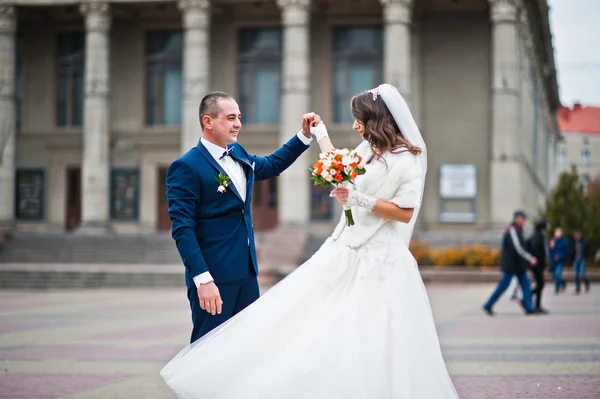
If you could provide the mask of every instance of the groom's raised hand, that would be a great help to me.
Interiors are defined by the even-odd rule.
[[[317,126],[321,121],[321,117],[313,112],[305,114],[302,117],[302,133],[308,138],[312,137],[312,133],[310,132],[310,128],[313,127]]]
[[[204,284],[200,284],[197,290],[200,305],[201,309],[202,309],[213,315],[221,314],[222,310],[222,302],[218,288],[212,280],[211,282]]]

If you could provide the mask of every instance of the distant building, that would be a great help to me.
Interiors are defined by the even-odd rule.
[[[170,230],[165,193],[165,171],[172,161],[197,143],[200,133],[197,110],[201,97],[213,89],[231,92],[241,104],[244,126],[239,140],[251,153],[268,154],[298,131],[302,112],[320,112],[337,147],[356,146],[360,137],[351,130],[350,97],[385,81],[396,86],[407,99],[429,147],[429,165],[426,189],[418,229],[479,232],[503,227],[517,208],[535,212],[550,187],[559,132],[555,116],[559,103],[546,0],[279,0],[275,1],[225,0],[106,0],[3,0],[0,6],[0,135],[8,138],[0,171],[0,226],[26,231],[112,230],[118,233],[150,233]],[[312,187],[307,170],[318,153],[316,146],[278,179],[256,184],[253,210],[256,229],[269,229],[279,225],[329,229],[339,216],[339,209],[322,189]]]
[[[558,114],[559,126],[564,139],[559,145],[558,156],[558,167],[559,173],[571,169],[571,165],[575,165],[585,186],[591,180],[600,176],[600,107],[584,106],[580,104],[576,104],[571,108],[563,107],[559,109]]]

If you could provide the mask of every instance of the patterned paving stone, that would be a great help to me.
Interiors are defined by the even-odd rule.
[[[187,299],[182,289],[109,289],[69,291],[0,291],[0,399],[169,399],[175,398],[162,381],[158,373],[162,366],[188,342],[191,325]],[[559,399],[600,399],[600,286],[595,285],[589,294],[577,296],[569,292],[558,296],[548,293],[543,302],[551,312],[549,316],[526,317],[515,302],[502,297],[495,309],[498,315],[490,319],[481,310],[481,305],[493,290],[493,284],[434,284],[427,287],[446,362],[461,399],[511,399],[522,398]]]
[[[534,398],[553,399],[598,399],[600,392],[600,379],[595,377],[480,377],[459,377],[453,379],[458,393],[461,398],[478,399],[490,399],[503,398],[526,399]]]
[[[52,373],[44,374],[6,373],[0,375],[0,398],[21,399],[52,399],[71,394],[92,389],[101,386],[116,383],[131,378],[131,375],[108,374],[56,374]]]

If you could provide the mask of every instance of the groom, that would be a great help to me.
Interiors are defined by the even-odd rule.
[[[193,329],[190,342],[195,341],[245,308],[259,298],[258,268],[251,212],[252,189],[255,181],[273,178],[289,167],[309,146],[312,139],[309,126],[321,121],[315,114],[304,114],[302,121],[302,130],[274,153],[266,157],[252,156],[236,141],[242,125],[239,107],[232,95],[221,92],[212,92],[202,99],[199,109],[199,116],[202,136],[197,145],[170,165],[167,175],[167,193],[170,218],[172,222],[172,234],[185,267],[187,293],[192,313]]]

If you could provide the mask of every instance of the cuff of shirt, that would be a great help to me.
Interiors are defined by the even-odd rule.
[[[310,145],[311,141],[312,143],[313,138],[312,136],[309,138],[305,136],[302,132],[302,130],[301,130],[297,133],[297,137],[306,145]]]
[[[210,272],[206,272],[194,277],[193,280],[197,288],[202,284],[205,284],[214,281],[213,277],[211,276]]]

